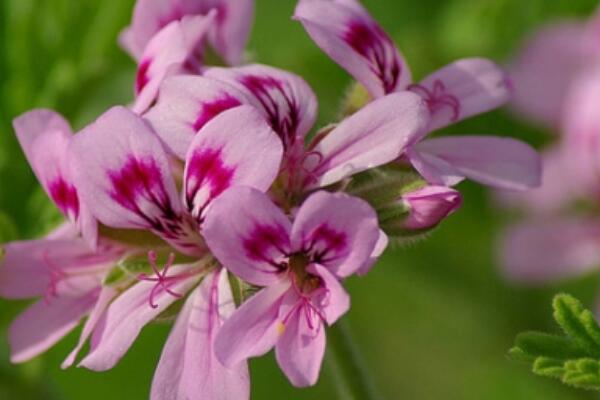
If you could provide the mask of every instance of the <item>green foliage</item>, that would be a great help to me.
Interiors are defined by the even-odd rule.
[[[554,318],[563,331],[564,336],[555,335],[537,332],[525,332],[517,336],[515,345],[509,352],[510,357],[516,360],[531,363],[533,372],[537,375],[559,379],[565,384],[579,388],[593,390],[600,390],[600,327],[589,310],[585,309],[579,301],[571,296],[564,294],[558,294],[553,300]]]

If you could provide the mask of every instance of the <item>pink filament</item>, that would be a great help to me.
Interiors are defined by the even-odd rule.
[[[168,271],[175,259],[175,253],[170,253],[167,261],[162,271],[160,271],[156,263],[157,261],[157,254],[153,251],[148,251],[148,259],[154,274],[154,276],[149,276],[145,274],[141,274],[138,276],[138,280],[156,282],[150,293],[149,302],[150,307],[155,309],[159,307],[154,300],[159,290],[163,290],[172,296],[181,299],[182,295],[171,290],[170,287],[175,283],[190,276],[187,274],[182,274],[171,276],[167,276]]]

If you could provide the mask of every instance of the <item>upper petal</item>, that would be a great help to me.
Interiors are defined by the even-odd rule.
[[[316,44],[336,62],[350,73],[354,78],[365,86],[373,98],[377,98],[392,92],[404,89],[411,81],[410,71],[404,59],[390,38],[372,17],[355,1],[325,0],[300,0],[295,11],[294,18],[300,21]]]
[[[192,141],[200,129],[213,118],[225,111],[243,104],[251,104],[249,97],[243,92],[228,83],[200,76],[190,75],[181,75],[166,78],[160,86],[160,93],[157,103],[144,116],[151,124],[158,135],[170,150],[180,159],[184,159]]]
[[[246,281],[256,285],[265,286],[278,281],[285,268],[282,263],[286,263],[290,252],[290,244],[289,233],[291,229],[291,223],[282,211],[269,199],[267,195],[253,188],[242,186],[237,186],[228,190],[215,200],[207,212],[203,227],[203,234],[210,249],[223,266]]]
[[[180,21],[173,21],[154,36],[145,49],[139,63],[135,86],[136,100],[132,109],[138,113],[143,113],[156,99],[161,82],[169,75],[183,73],[199,73],[203,43],[209,29],[214,22],[215,13],[212,12],[205,16],[186,16]]]
[[[215,353],[218,359],[226,366],[233,366],[251,357],[263,355],[273,347],[279,338],[279,309],[284,295],[290,289],[291,281],[284,279],[263,289],[246,301],[235,311],[231,317],[224,322],[215,339]]]
[[[314,147],[314,152],[320,154],[317,165],[308,167],[313,171],[313,181],[310,186],[325,186],[362,171],[382,165],[399,157],[406,147],[422,133],[429,120],[429,113],[422,99],[417,95],[407,92],[390,94],[372,102],[356,113],[342,121],[339,125]]]
[[[509,229],[506,233],[500,247],[503,270],[506,277],[513,281],[532,283],[540,283],[577,276],[597,268],[600,264],[600,221],[596,219],[572,218],[548,218],[541,220],[526,221]]]
[[[389,243],[389,239],[387,235],[380,228],[379,233],[379,237],[371,254],[368,260],[356,271],[357,275],[364,275],[368,273],[378,260],[383,253],[387,247]]]
[[[215,29],[213,29],[210,35],[211,44],[229,65],[236,65],[242,62],[244,52],[250,33],[254,16],[254,0],[221,0],[216,7],[218,12]]]
[[[91,216],[88,209],[80,200],[68,163],[67,150],[72,137],[72,132],[68,123],[61,115],[50,110],[42,109],[37,109],[24,114],[14,120],[13,124],[17,137],[36,176],[44,189],[60,210],[72,222],[77,223],[80,231],[90,244],[95,245],[97,236],[95,219]]]
[[[562,113],[563,102],[571,84],[587,61],[584,45],[585,25],[578,22],[563,22],[548,25],[533,34],[519,51],[510,69],[510,74],[514,84],[515,93],[512,101],[516,110],[525,116],[554,128],[558,123]]]
[[[425,140],[417,144],[415,148],[419,153],[441,160],[449,165],[460,174],[480,183],[500,188],[516,190],[524,190],[539,186],[541,179],[541,160],[537,152],[526,143],[511,138],[487,136],[450,136]],[[446,184],[442,178],[438,181],[431,181],[432,184]]]
[[[199,248],[201,240],[187,219],[177,192],[166,153],[160,141],[142,118],[122,107],[114,107],[101,116],[98,120],[82,130],[74,139],[70,151],[75,181],[81,196],[99,221],[108,226],[120,228],[149,229],[185,252],[192,253]]]
[[[11,349],[11,362],[16,363],[27,361],[47,350],[77,326],[80,320],[84,316],[93,308],[98,296],[98,290],[93,290],[80,297],[60,297],[53,299],[49,302],[41,300],[29,307],[13,321],[9,329],[9,341]]]
[[[479,58],[470,58],[456,61],[429,75],[418,84],[409,86],[409,90],[419,94],[425,99],[432,114],[432,118],[429,129],[434,130],[441,128],[458,121],[496,108],[507,102],[511,94],[511,85],[507,75],[501,68],[490,60]]]
[[[193,216],[200,219],[204,211],[211,201],[232,186],[243,185],[266,191],[271,185],[278,174],[283,152],[282,142],[256,109],[249,106],[243,106],[222,113],[205,125],[194,139],[187,154],[184,176],[184,189],[186,206]]]
[[[150,281],[141,281],[128,289],[115,300],[107,309],[94,332],[92,350],[82,361],[80,365],[95,371],[103,371],[114,367],[124,355],[135,340],[144,326],[151,321],[178,299],[166,291],[162,286]],[[169,286],[170,291],[183,295],[196,284],[197,279],[193,277],[186,279],[182,279]],[[178,274],[188,272],[194,265],[177,265],[170,268],[170,277]],[[156,308],[149,306],[149,298],[152,293],[154,294],[153,300],[157,306]]]
[[[165,345],[152,383],[151,400],[178,400],[182,399],[195,400],[207,399],[224,400],[238,400],[249,399],[250,392],[247,363],[242,362],[230,368],[224,367],[217,359],[214,353],[214,341],[221,324],[233,313],[235,306],[225,270],[216,270],[205,277],[200,286],[192,292],[181,311]]]
[[[316,96],[308,84],[299,76],[283,70],[263,65],[256,64],[235,68],[212,68],[205,71],[204,76],[226,82],[246,93],[252,100],[254,105],[259,108],[272,127],[280,136],[287,149],[297,142],[303,144],[303,138],[313,125],[316,117],[317,107]]]
[[[314,262],[325,266],[338,277],[345,277],[355,272],[369,259],[379,238],[379,230],[377,217],[375,212],[369,204],[363,200],[341,193],[332,193],[320,191],[311,195],[301,206],[295,218],[291,234],[293,250],[306,252],[310,254]]]
[[[332,325],[343,315],[350,309],[350,297],[343,287],[341,283],[336,276],[332,274],[330,270],[326,267],[318,264],[312,264],[306,269],[311,273],[321,277],[323,293],[318,293],[311,298],[312,302],[319,308],[321,313],[328,325]]]

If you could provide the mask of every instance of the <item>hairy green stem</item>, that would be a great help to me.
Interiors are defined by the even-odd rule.
[[[359,349],[355,343],[352,336],[351,329],[345,319],[338,322],[335,326],[328,330],[327,341],[328,347],[326,357],[326,366],[333,379],[334,385],[337,392],[337,398],[340,400],[382,400],[376,389]]]

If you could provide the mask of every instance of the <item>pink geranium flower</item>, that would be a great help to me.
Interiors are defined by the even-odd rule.
[[[300,0],[293,17],[301,22],[315,43],[365,87],[374,100],[399,91],[409,90],[418,94],[427,102],[431,120],[429,125],[407,150],[405,156],[427,181],[435,185],[453,186],[467,177],[483,184],[510,189],[525,189],[539,185],[540,165],[535,151],[525,143],[509,138],[478,136],[458,136],[424,139],[428,133],[464,119],[498,107],[508,100],[511,86],[505,73],[491,61],[479,58],[459,60],[433,73],[418,83],[413,83],[408,65],[390,38],[357,0]]]
[[[300,207],[291,223],[288,217],[262,193],[250,188],[240,187],[228,191],[216,201],[206,220],[205,231],[208,244],[213,253],[225,267],[246,281],[264,288],[239,308],[224,324],[218,334],[216,342],[216,354],[225,365],[235,365],[247,358],[262,355],[275,346],[278,363],[292,383],[297,386],[313,385],[317,380],[325,349],[325,323],[331,325],[349,309],[349,298],[338,280],[353,274],[369,261],[379,239],[379,230],[376,214],[366,202],[346,195],[318,192],[310,196]]]

